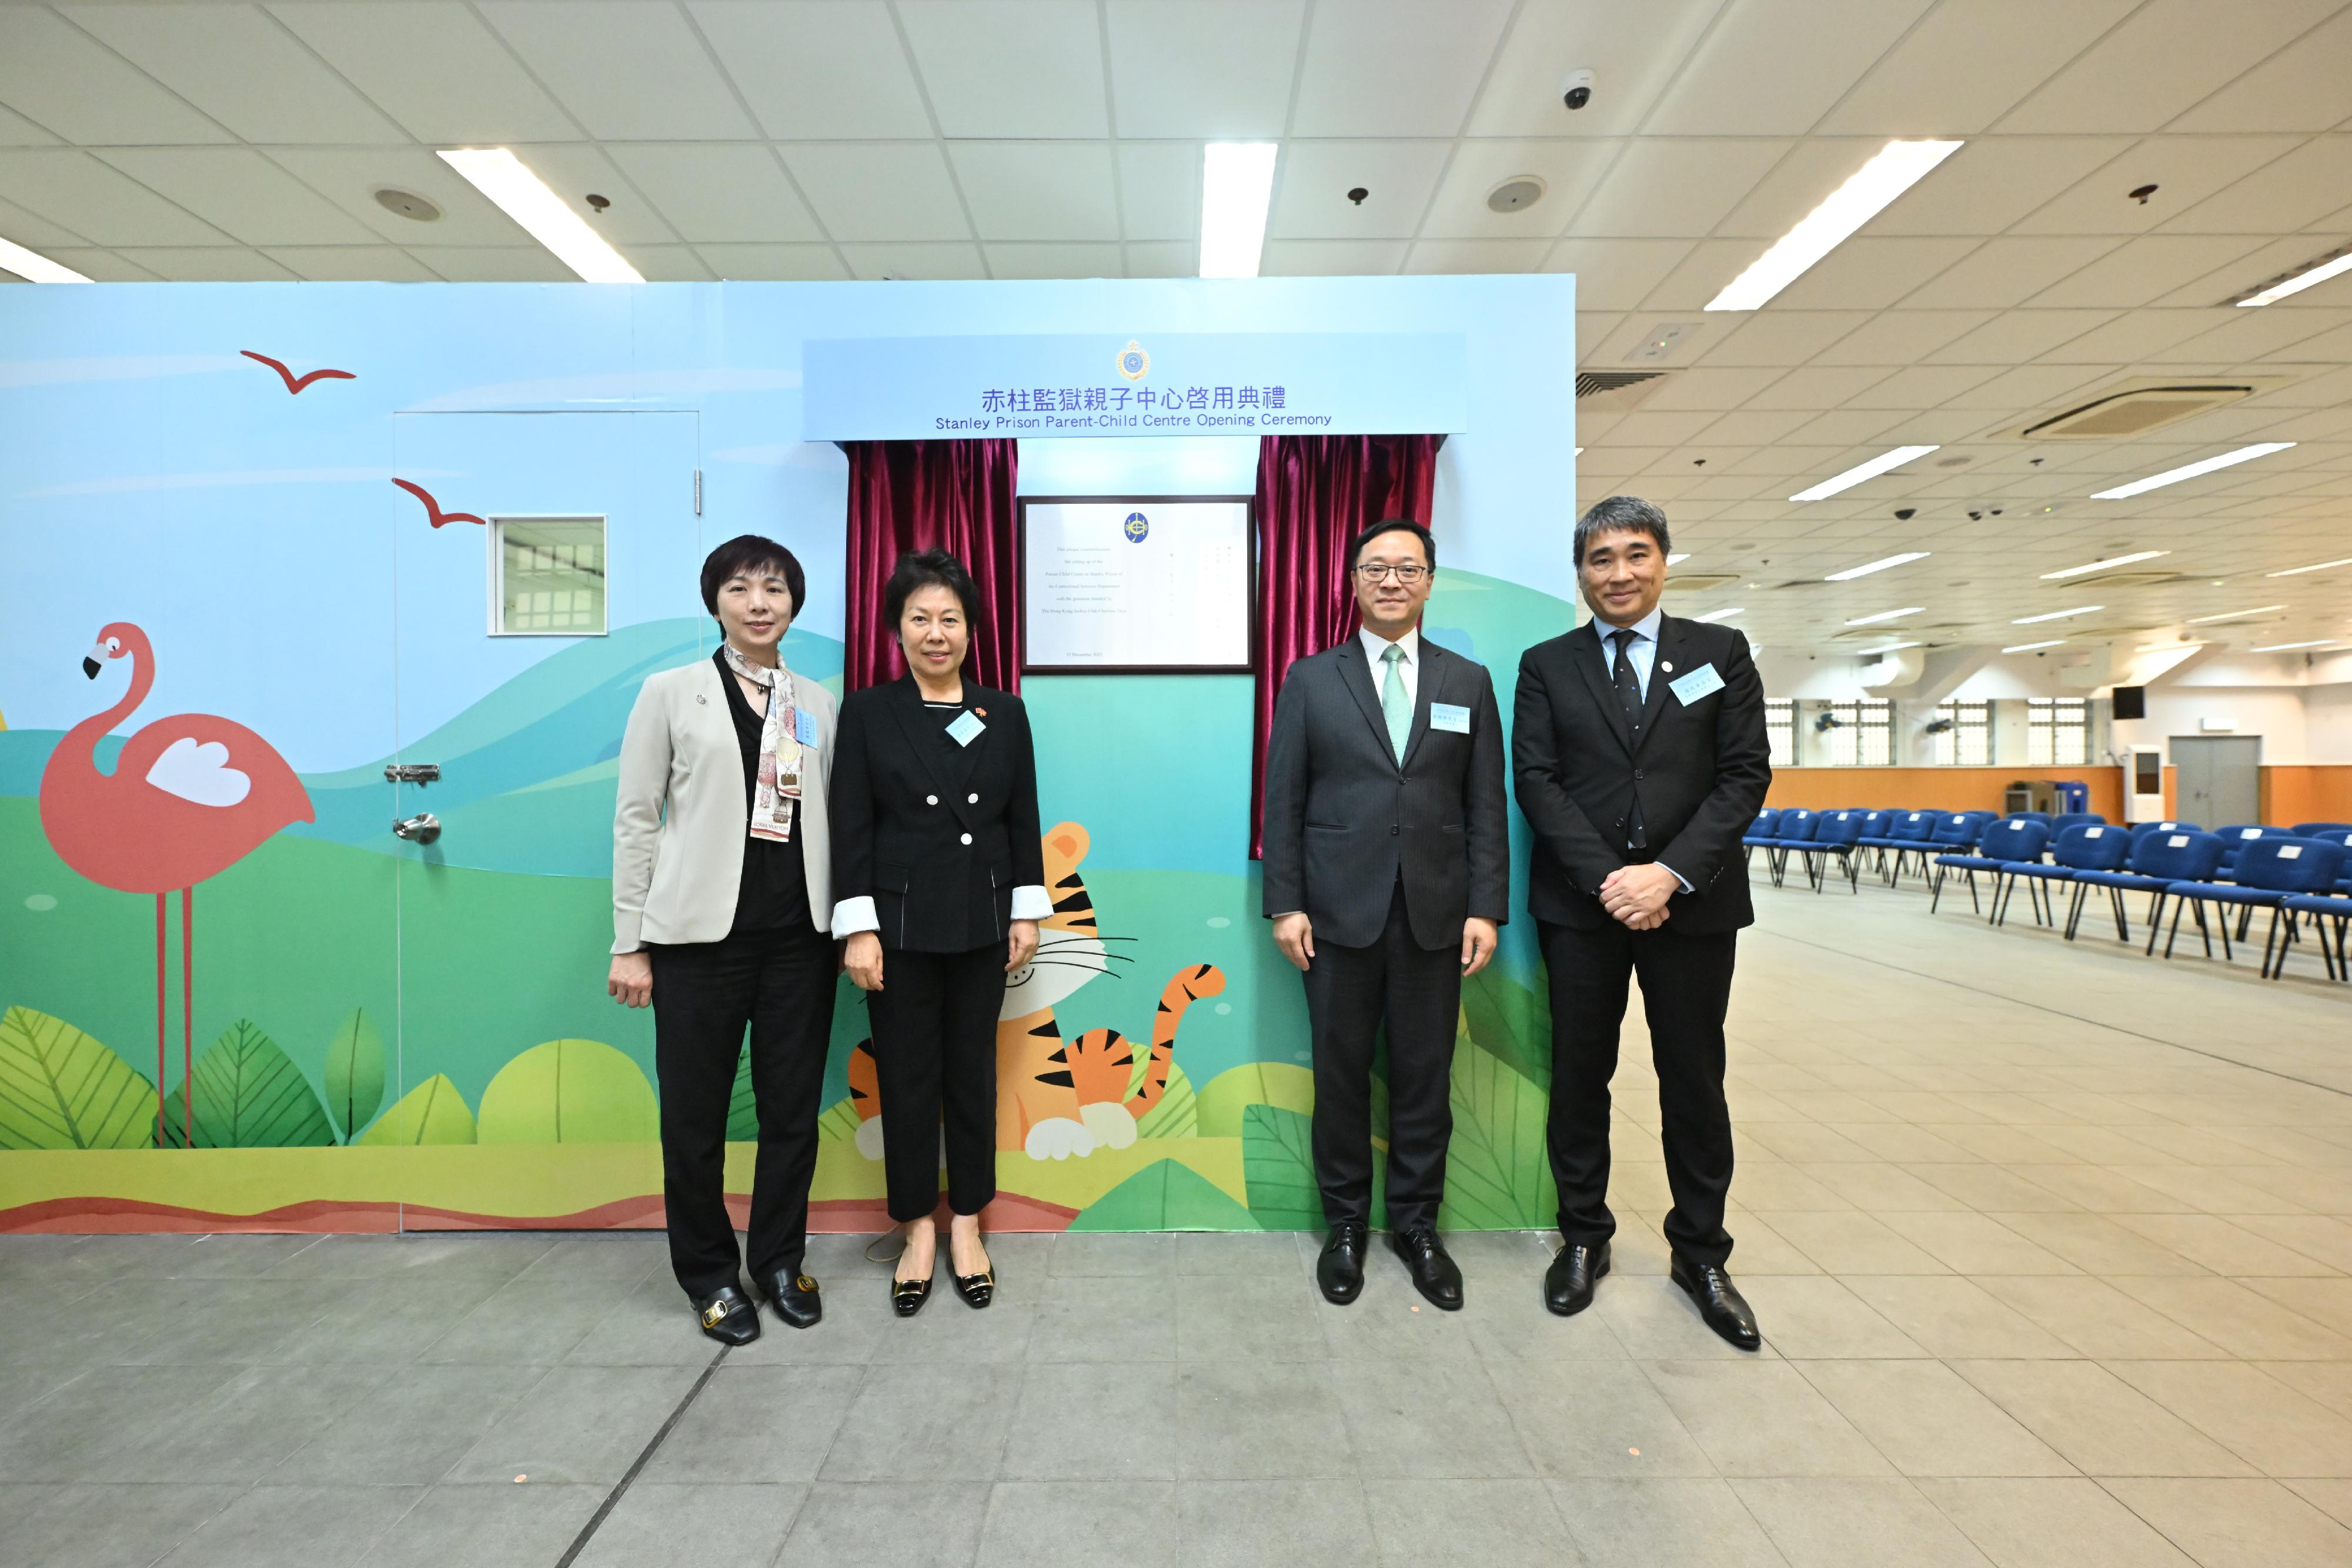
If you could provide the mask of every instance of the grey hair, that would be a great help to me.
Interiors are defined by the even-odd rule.
[[[1663,511],[1648,500],[1630,496],[1613,496],[1596,503],[1575,523],[1572,562],[1580,568],[1591,538],[1611,531],[1634,531],[1651,536],[1661,554],[1672,551],[1668,522]]]

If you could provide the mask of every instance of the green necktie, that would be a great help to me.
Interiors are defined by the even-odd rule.
[[[1382,660],[1386,666],[1381,693],[1381,709],[1396,760],[1402,766],[1412,718],[1412,702],[1407,694],[1402,674],[1402,648],[1392,642],[1382,653]]]

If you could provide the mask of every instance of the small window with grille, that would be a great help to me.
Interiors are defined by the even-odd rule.
[[[604,635],[606,632],[606,519],[602,517],[497,517],[491,523],[491,635]]]
[[[1893,759],[1893,703],[1888,698],[1831,702],[1826,710],[1838,721],[1829,731],[1831,765],[1836,766],[1889,766]]]
[[[1794,702],[1790,699],[1767,699],[1765,705],[1770,765],[1775,768],[1793,767],[1795,763],[1794,729]]]
[[[2084,698],[2028,698],[2028,763],[2032,766],[2080,766],[2090,762],[2090,726],[2089,701]]]
[[[1944,726],[1936,736],[1936,762],[1945,766],[1990,766],[1991,761],[1991,723],[1990,702],[1984,700],[1948,700],[1937,705],[1937,719]]]

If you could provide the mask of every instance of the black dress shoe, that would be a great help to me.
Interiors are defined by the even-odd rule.
[[[1759,1351],[1762,1340],[1751,1309],[1722,1267],[1694,1262],[1676,1253],[1673,1259],[1669,1277],[1695,1301],[1703,1321],[1723,1339],[1740,1350]]]
[[[779,1321],[798,1330],[815,1326],[822,1320],[823,1309],[817,1281],[805,1273],[779,1271],[769,1279],[767,1295]]]
[[[1544,1299],[1547,1308],[1556,1315],[1572,1316],[1591,1305],[1597,1281],[1610,1271],[1612,1257],[1610,1244],[1606,1239],[1597,1244],[1570,1243],[1560,1248],[1548,1269],[1544,1281]]]
[[[702,1333],[730,1347],[745,1344],[760,1337],[761,1330],[757,1314],[751,1301],[734,1286],[726,1286],[707,1296],[690,1297]]]
[[[995,1283],[992,1269],[971,1275],[952,1274],[952,1264],[951,1274],[956,1291],[968,1305],[977,1310],[987,1307],[992,1301]]]
[[[928,1300],[932,1289],[932,1280],[927,1279],[901,1281],[893,1279],[891,1299],[893,1309],[897,1315],[903,1318],[911,1317],[919,1312]]]
[[[1462,1275],[1432,1227],[1423,1225],[1391,1234],[1391,1247],[1404,1262],[1415,1286],[1426,1300],[1444,1311],[1458,1311],[1464,1303]]]
[[[1343,1222],[1333,1227],[1316,1265],[1318,1283],[1325,1298],[1335,1304],[1346,1305],[1357,1299],[1362,1290],[1364,1256],[1368,1243],[1368,1230],[1361,1223]]]

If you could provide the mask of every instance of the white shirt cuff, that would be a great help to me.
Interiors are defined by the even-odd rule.
[[[1660,861],[1659,864],[1675,876],[1683,893],[1690,894],[1696,891],[1692,883],[1672,867]]]
[[[1043,921],[1051,917],[1055,910],[1046,888],[1043,884],[1023,884],[1013,889],[1010,917],[1014,920]]]
[[[879,920],[874,898],[869,895],[845,899],[836,904],[832,914],[831,935],[836,939],[844,939],[853,935],[879,930]]]

